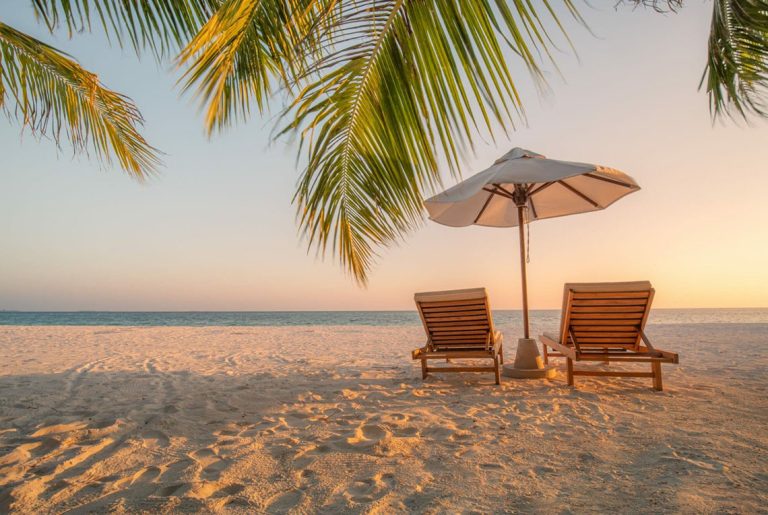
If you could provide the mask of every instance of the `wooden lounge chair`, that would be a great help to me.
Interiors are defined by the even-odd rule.
[[[500,384],[500,366],[503,362],[502,334],[494,329],[491,312],[485,288],[470,289],[435,292],[417,293],[414,298],[427,335],[427,342],[425,346],[412,352],[412,359],[421,361],[423,380],[431,372],[494,372],[496,384]],[[428,367],[427,361],[432,359],[444,359],[449,362],[454,359],[486,359],[494,361],[492,366],[476,366]]]
[[[560,332],[557,336],[546,333],[540,336],[543,349],[544,363],[551,357],[565,357],[567,362],[567,379],[569,385],[574,385],[574,376],[650,377],[653,381],[653,389],[663,390],[661,363],[678,363],[678,354],[654,348],[644,331],[655,291],[648,281],[600,283],[565,283]],[[633,362],[651,363],[651,372],[579,370],[574,370],[574,361]]]

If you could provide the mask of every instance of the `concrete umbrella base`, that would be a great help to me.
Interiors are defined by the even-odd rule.
[[[504,365],[502,375],[513,378],[544,378],[549,379],[555,377],[556,371],[553,366],[545,366],[541,356],[535,339],[525,338],[519,338],[514,365]]]

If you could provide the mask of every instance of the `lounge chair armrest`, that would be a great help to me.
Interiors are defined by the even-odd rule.
[[[498,355],[501,351],[503,343],[503,334],[499,331],[494,331],[493,336],[493,342],[494,340],[492,351],[494,357]]]
[[[428,346],[424,345],[426,346],[412,350],[412,359],[421,359],[422,355],[427,353],[428,351]]]
[[[572,359],[578,359],[578,356],[576,350],[573,346],[563,345],[558,341],[550,334],[545,333],[539,336],[539,340],[545,345],[563,354],[563,355]]]
[[[642,340],[645,344],[650,354],[658,357],[662,357],[662,353],[655,348],[650,341],[645,333],[641,328],[640,335]]]
[[[545,332],[539,336],[539,340],[543,343],[547,344],[548,342],[552,342],[559,343],[559,338],[554,335],[551,333]]]

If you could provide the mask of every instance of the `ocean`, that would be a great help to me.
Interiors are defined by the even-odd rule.
[[[0,311],[0,325],[29,326],[185,326],[193,327],[216,326],[346,326],[358,325],[379,326],[408,326],[421,324],[416,310],[410,311],[298,311],[168,312],[122,312],[102,311],[44,312]],[[768,308],[736,308],[730,309],[653,309],[648,324],[689,324],[768,323]],[[559,310],[531,310],[530,315],[532,325],[543,327],[556,327],[560,314]],[[522,317],[520,310],[494,310],[493,315],[497,325],[519,325]]]

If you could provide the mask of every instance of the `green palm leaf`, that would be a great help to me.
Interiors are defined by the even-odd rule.
[[[93,22],[97,22],[109,38],[121,46],[128,44],[138,53],[147,49],[159,59],[184,47],[217,8],[221,0],[32,0],[35,12],[46,24],[51,31],[61,26],[65,27],[70,34],[84,30],[91,31]]]
[[[710,96],[710,107],[715,116],[723,114],[737,115],[743,117],[753,114],[767,116],[766,95],[768,91],[768,0],[715,0],[709,43],[708,61],[702,82]]]
[[[438,163],[442,158],[455,173],[465,152],[472,147],[473,136],[480,128],[490,133],[494,122],[507,123],[522,115],[522,103],[502,49],[511,47],[531,75],[540,81],[539,52],[548,53],[552,45],[541,17],[527,2],[514,2],[515,12],[502,0],[492,4],[482,0],[451,1],[369,0],[340,4],[327,15],[334,18],[317,44],[325,51],[296,82],[305,85],[288,111],[293,118],[286,130],[299,130],[308,146],[308,163],[296,193],[300,223],[310,244],[324,254],[329,248],[356,279],[364,284],[375,257],[375,247],[394,243],[422,220],[422,201],[426,188],[439,182]],[[541,3],[551,25],[560,26],[549,4]],[[564,3],[578,17],[571,3]]]
[[[251,110],[251,100],[255,101],[260,112],[264,111],[277,81],[284,86],[290,85],[290,78],[299,73],[307,56],[301,51],[311,45],[320,15],[326,8],[318,0],[224,0],[218,9],[178,56],[179,66],[189,66],[182,78],[184,91],[195,88],[205,112],[205,125],[208,132],[226,127],[233,122],[247,119]]]
[[[139,180],[154,172],[159,161],[156,150],[147,143],[137,129],[144,120],[130,99],[106,88],[99,82],[98,77],[79,66],[74,60],[50,46],[0,23],[0,106],[6,114],[17,119],[36,134],[50,136],[58,143],[64,135],[78,152],[93,153],[107,164],[115,157],[122,168]]]

